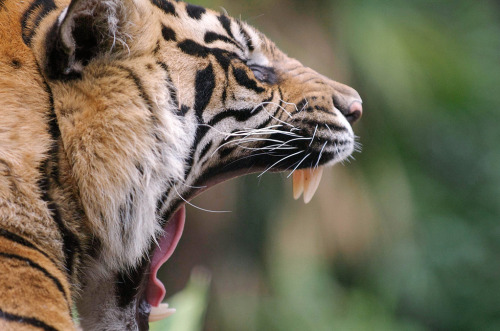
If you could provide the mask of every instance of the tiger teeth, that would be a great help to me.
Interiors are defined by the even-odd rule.
[[[163,303],[156,307],[152,307],[151,310],[149,317],[149,322],[154,322],[162,320],[170,316],[177,311],[173,308],[169,308],[169,307],[168,303]]]
[[[302,194],[304,190],[304,171],[302,170],[296,170],[293,174],[293,195],[295,200],[299,199]]]
[[[323,166],[318,168],[312,169],[296,170],[293,175],[293,195],[296,200],[300,197],[302,193],[304,194],[303,199],[306,204],[310,202],[316,192],[322,177],[323,171]]]

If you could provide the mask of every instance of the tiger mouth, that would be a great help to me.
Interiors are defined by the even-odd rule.
[[[165,225],[163,236],[159,238],[158,243],[153,252],[151,260],[145,293],[141,303],[146,302],[151,308],[149,314],[149,322],[154,322],[162,320],[170,316],[175,313],[175,309],[170,307],[167,303],[162,303],[166,293],[165,286],[157,277],[157,273],[160,268],[172,255],[182,235],[185,223],[186,215],[186,210],[185,205],[189,202],[187,201],[180,205],[175,213],[170,218]],[[316,168],[300,169],[293,171],[293,195],[296,200],[303,194],[304,203],[309,203],[315,194],[321,181],[324,167],[320,166]],[[213,187],[218,183],[226,180],[227,178],[219,179],[216,183],[212,183],[207,187]],[[201,193],[207,188],[198,191],[193,197]],[[232,178],[236,176],[229,176]]]
[[[152,256],[147,277],[145,294],[141,302],[141,306],[145,301],[150,308],[149,315],[149,322],[155,322],[168,317],[174,313],[175,309],[169,307],[168,303],[162,303],[166,293],[164,285],[157,277],[157,273],[160,268],[172,255],[179,241],[183,231],[186,215],[185,205],[192,199],[206,190],[229,179],[260,170],[274,172],[291,171],[288,177],[293,176],[293,196],[296,201],[302,196],[305,203],[309,203],[315,195],[321,181],[323,172],[325,166],[330,166],[349,157],[357,148],[356,138],[352,132],[348,133],[348,129],[337,129],[343,134],[337,134],[333,140],[317,136],[317,141],[315,141],[317,126],[310,141],[304,143],[302,139],[293,139],[289,141],[282,139],[286,143],[300,151],[281,158],[271,159],[269,155],[253,158],[245,158],[236,162],[232,162],[224,167],[220,166],[206,170],[209,174],[198,179],[195,183],[194,189],[187,194],[187,199],[181,198],[175,205],[172,215],[165,224],[163,235],[159,238],[158,243],[152,251]],[[269,141],[281,141],[275,137]],[[310,163],[303,162],[307,159]],[[303,157],[302,153],[308,156]]]

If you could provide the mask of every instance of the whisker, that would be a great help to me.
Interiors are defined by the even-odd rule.
[[[202,208],[195,205],[191,203],[182,197],[177,190],[176,186],[174,185],[173,187],[177,195],[187,204],[195,208],[206,212],[215,213],[229,213],[232,211],[215,211]]]
[[[318,165],[319,163],[325,148],[327,144],[327,142],[325,142],[320,152],[318,159],[316,163],[315,168],[318,168]]]
[[[311,139],[311,143],[310,141],[309,147],[311,146],[314,140],[316,133],[317,133],[318,125],[316,125],[315,130],[313,134],[313,137]]]
[[[334,134],[330,128],[327,124],[324,124],[332,136],[333,134],[334,136]]]
[[[293,174],[302,163],[303,162],[312,154],[310,153],[306,155],[298,164],[287,177],[288,178]]]
[[[269,167],[257,177],[260,177],[270,170],[271,169],[276,165],[285,160],[289,158],[304,152],[305,151],[299,151],[299,152],[289,155],[279,160]]]
[[[192,186],[185,183],[181,183],[182,185],[187,187],[189,188],[200,189],[207,188],[207,186]]]
[[[250,155],[243,157],[242,157],[231,162],[224,166],[225,167],[229,166],[241,160],[244,160],[253,157],[265,155],[278,156],[286,156],[286,154],[284,155],[278,154],[278,155],[274,153],[264,152],[266,153],[259,153]]]
[[[312,138],[295,138],[297,139],[292,139],[285,142],[282,142],[284,143],[279,146],[284,146],[289,144],[290,143],[296,141],[305,140],[309,140]]]
[[[252,142],[259,141],[265,141],[278,143],[282,143],[284,142],[280,140],[268,139],[264,138],[262,139],[250,140],[246,140],[242,138],[234,141],[229,141],[219,146],[211,155],[211,157],[219,150],[225,146],[229,144],[239,144]]]
[[[270,104],[275,105],[279,108],[283,110],[285,112],[291,117],[291,114],[290,114],[280,105],[276,103],[272,102],[264,102],[266,103],[262,103],[254,108],[251,112],[252,113],[257,109],[262,106],[263,109],[267,112],[270,117],[274,119],[280,123],[285,124],[283,125],[289,126],[295,129],[296,127],[275,117],[275,116],[271,114],[265,106],[265,105]]]

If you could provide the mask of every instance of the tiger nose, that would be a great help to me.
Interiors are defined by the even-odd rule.
[[[352,125],[362,117],[362,105],[360,101],[355,101],[350,104],[346,113],[342,112],[350,124]]]
[[[357,91],[350,87],[346,85],[336,82],[331,83],[334,88],[334,92],[332,96],[332,100],[335,108],[341,112],[351,125],[361,118],[362,114],[362,100]]]

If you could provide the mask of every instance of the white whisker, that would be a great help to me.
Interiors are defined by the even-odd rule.
[[[334,134],[330,128],[327,124],[324,124],[332,136],[333,134],[334,136]]]
[[[276,165],[285,160],[289,158],[304,152],[305,151],[299,151],[299,152],[289,155],[283,158],[276,162],[265,170],[265,171],[261,173],[258,177],[260,177],[270,170],[271,169]]]
[[[310,153],[306,155],[298,164],[287,177],[288,178],[293,174],[302,163],[304,161],[312,154]]]
[[[207,188],[207,186],[192,186],[185,183],[180,183],[184,186],[189,188],[200,189]]]
[[[318,126],[319,125],[316,125],[314,133],[312,138],[311,139],[311,143],[310,141],[309,147],[311,146],[313,142],[317,132]]]
[[[211,158],[219,150],[225,146],[229,144],[235,144],[239,146],[239,144],[254,142],[258,142],[265,141],[278,143],[282,143],[284,142],[280,140],[268,139],[265,138],[261,139],[257,139],[251,140],[242,138],[242,139],[235,140],[229,141],[219,146],[211,155]]]
[[[191,203],[182,197],[177,190],[176,186],[174,185],[173,187],[177,195],[187,204],[195,208],[206,212],[217,213],[229,213],[232,211],[214,211],[202,208],[195,205]]]
[[[320,152],[318,159],[316,163],[315,168],[318,168],[318,165],[319,163],[325,148],[327,144],[327,142],[325,142]]]
[[[257,109],[262,106],[262,110],[263,109],[267,112],[270,117],[274,119],[280,123],[285,124],[283,125],[289,126],[295,129],[295,126],[294,126],[289,123],[283,121],[275,117],[269,112],[265,106],[268,104],[274,105],[281,109],[291,117],[291,114],[286,111],[286,109],[280,105],[274,102],[263,102],[254,108],[251,112],[252,113]]]

